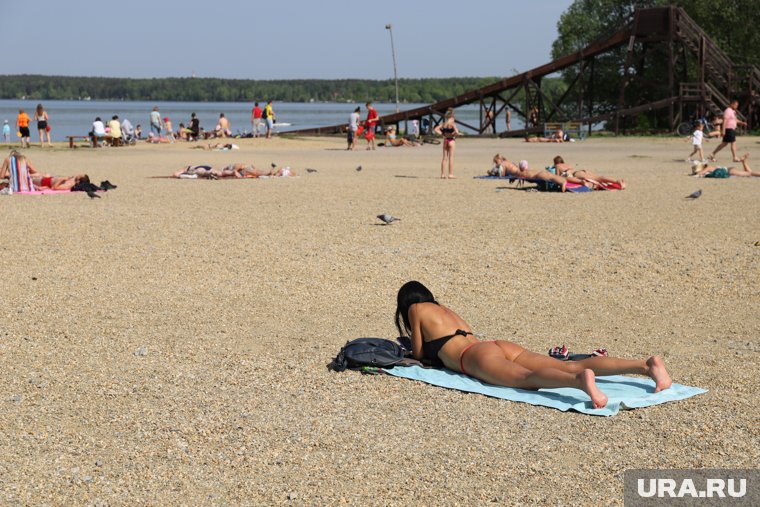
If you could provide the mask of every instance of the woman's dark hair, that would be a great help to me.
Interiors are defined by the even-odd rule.
[[[564,161],[562,157],[561,156],[557,156],[553,159],[553,163],[556,165],[557,164],[564,163]]]
[[[397,307],[395,317],[395,323],[400,335],[404,335],[411,332],[411,327],[408,315],[409,309],[413,304],[426,302],[438,304],[433,295],[424,285],[417,281],[409,281],[400,288],[397,297]]]

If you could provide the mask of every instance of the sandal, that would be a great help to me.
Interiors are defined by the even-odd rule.
[[[556,346],[549,350],[548,355],[553,358],[564,361],[568,360],[570,356],[570,353],[567,347],[563,344],[562,346]]]

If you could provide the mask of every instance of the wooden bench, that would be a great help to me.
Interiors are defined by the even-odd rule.
[[[75,141],[85,141],[89,143],[94,147],[95,147],[96,140],[90,136],[66,136],[69,142],[69,148],[74,148],[74,145]]]

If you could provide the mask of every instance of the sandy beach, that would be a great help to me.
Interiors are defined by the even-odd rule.
[[[692,146],[676,138],[601,138],[560,145],[497,139],[457,140],[456,180],[440,181],[440,146],[347,151],[342,138],[235,140],[241,149],[225,152],[194,150],[186,143],[102,149],[33,148],[24,152],[41,171],[63,175],[87,172],[94,182],[108,179],[119,188],[92,200],[85,195],[1,196],[0,370],[0,505],[622,505],[624,470],[643,468],[755,468],[760,461],[758,373],[760,362],[760,178],[694,179],[684,161]],[[409,279],[420,280],[486,339],[509,339],[541,353],[562,342],[578,353],[605,346],[613,356],[640,358],[661,354],[675,382],[709,389],[699,397],[601,418],[466,394],[388,376],[329,372],[326,366],[346,341],[363,336],[394,337],[395,292]],[[525,192],[500,181],[472,179],[486,172],[496,152],[541,168],[560,153],[568,163],[627,180],[626,191],[571,194]],[[157,180],[188,164],[224,165],[232,162],[289,165],[300,177],[236,181]],[[742,136],[738,147],[760,171],[760,139]],[[374,216],[387,211],[403,220],[383,227]],[[719,154],[720,165],[733,165],[727,148]],[[704,194],[694,202],[683,198],[699,188]]]

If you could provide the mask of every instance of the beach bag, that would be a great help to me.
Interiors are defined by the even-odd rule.
[[[50,132],[51,131],[51,127],[50,124],[47,124],[45,128],[46,132]]]
[[[379,338],[360,338],[347,342],[330,365],[332,370],[339,371],[343,371],[348,368],[351,369],[360,368],[364,366],[369,366],[382,368],[387,367],[391,367],[398,364],[404,359],[405,351],[398,343],[390,340]]]

